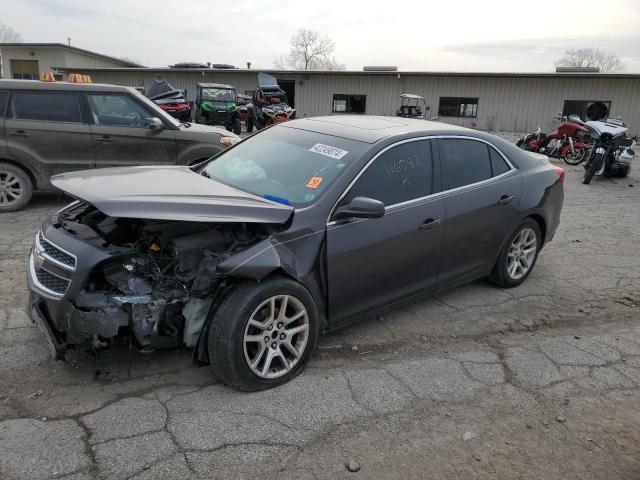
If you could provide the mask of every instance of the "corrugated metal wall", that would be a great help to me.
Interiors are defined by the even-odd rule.
[[[478,97],[478,116],[474,118],[440,117],[444,121],[484,130],[519,131],[531,131],[539,126],[546,131],[558,124],[554,117],[563,107],[564,100],[596,100],[611,101],[611,116],[621,115],[634,134],[640,134],[640,78],[579,77],[475,76],[449,76],[422,74],[376,75],[367,74],[317,74],[285,73],[277,75],[279,79],[296,80],[295,104],[299,117],[331,114],[333,94],[366,94],[366,114],[393,115],[398,108],[400,93],[415,93],[425,96],[431,106],[430,116],[437,116],[439,97]],[[203,73],[199,71],[157,71],[151,70],[88,72],[95,82],[111,83],[133,86],[143,85],[148,88],[153,78],[160,75],[177,88],[186,88],[191,100],[197,82],[213,82],[233,84],[239,92],[256,88],[258,71],[214,71]]]
[[[57,67],[64,68],[74,67],[83,68],[111,68],[123,66],[120,64],[103,58],[65,49],[60,47],[12,47],[0,47],[2,51],[2,66],[4,78],[12,78],[12,74],[10,64],[10,60],[14,59],[27,60],[37,60],[40,74],[52,71]]]

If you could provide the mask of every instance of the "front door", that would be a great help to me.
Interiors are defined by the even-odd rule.
[[[86,97],[92,124],[91,128],[95,150],[95,162],[97,168],[118,166],[176,164],[176,154],[175,133],[173,129],[153,130],[148,128],[148,118],[155,116],[153,112],[138,102],[130,95],[126,93],[87,93]]]
[[[11,92],[5,121],[5,137],[12,156],[20,163],[28,166],[32,171],[41,172],[47,183],[50,175],[76,170],[93,168],[93,146],[90,128],[83,120],[80,109],[79,95],[74,92],[31,90]]]
[[[339,323],[357,315],[434,286],[442,247],[444,207],[442,197],[433,194],[438,188],[434,167],[431,142],[427,140],[416,140],[391,147],[378,156],[355,182],[340,204],[346,204],[353,198],[361,196],[377,199],[385,203],[387,211],[381,219],[349,219],[330,223],[327,227],[327,253],[329,317],[332,323]]]
[[[501,155],[492,146],[480,141],[471,139],[451,138],[449,139],[438,139],[444,199],[447,217],[444,227],[444,240],[443,255],[438,276],[438,283],[443,285],[449,282],[456,282],[486,274],[492,267],[507,236],[517,225],[519,217],[516,209],[520,198],[521,188],[521,180]]]

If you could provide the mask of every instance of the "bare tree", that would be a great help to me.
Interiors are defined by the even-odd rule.
[[[589,67],[599,67],[601,72],[615,72],[623,70],[625,66],[621,59],[614,54],[608,53],[592,48],[586,48],[582,49],[575,49],[567,50],[562,58],[555,63],[555,67],[576,67],[580,68]]]
[[[333,54],[335,47],[333,40],[327,36],[322,36],[319,32],[303,29],[299,29],[297,33],[292,36],[290,42],[290,50],[288,54],[282,55],[274,60],[274,66],[279,69],[308,70],[344,70],[345,66],[337,63]]]
[[[0,23],[0,43],[19,43],[24,41],[20,33],[15,30],[7,25]]]

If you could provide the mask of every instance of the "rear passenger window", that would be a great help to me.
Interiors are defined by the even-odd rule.
[[[6,92],[0,92],[0,118],[4,117],[5,113],[6,103],[8,95],[8,93]]]
[[[482,181],[491,178],[492,174],[491,161],[486,143],[477,141],[462,139],[442,139],[438,141],[441,160],[441,164],[443,181],[443,190],[448,190]]]
[[[382,201],[387,206],[426,196],[432,193],[432,158],[429,140],[421,140],[406,143],[396,146],[382,153],[363,173],[346,196],[346,202],[358,196],[368,197]]]
[[[511,170],[503,158],[494,148],[488,147],[490,153],[492,172],[492,174],[494,177],[505,173]]]
[[[80,123],[82,121],[80,112],[80,108],[77,94],[70,92],[52,92],[30,91],[28,92],[13,92],[10,99],[9,110],[7,116],[12,119]]]

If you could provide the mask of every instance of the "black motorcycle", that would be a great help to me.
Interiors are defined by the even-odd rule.
[[[630,170],[630,165],[635,153],[631,148],[634,142],[631,138],[627,138],[626,134],[628,130],[622,121],[618,119],[609,118],[597,121],[589,121],[584,124],[594,142],[588,159],[584,167],[585,171],[582,184],[589,184],[595,175],[623,178],[627,176]]]

